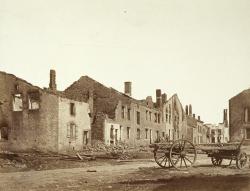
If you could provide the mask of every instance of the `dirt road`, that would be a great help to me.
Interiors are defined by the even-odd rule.
[[[80,168],[62,169],[38,171],[17,172],[7,173],[0,173],[0,190],[48,190],[129,190],[198,190],[244,190],[250,190],[250,169],[239,170],[234,167],[215,167],[211,166],[210,161],[203,160],[199,160],[195,166],[187,171],[179,171],[159,168],[154,161],[148,159],[144,160],[135,160],[132,162],[119,162],[96,166]]]

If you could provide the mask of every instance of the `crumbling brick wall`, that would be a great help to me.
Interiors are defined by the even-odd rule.
[[[246,123],[244,120],[245,110],[245,108],[250,108],[250,89],[249,89],[242,92],[229,100],[229,129],[230,141],[240,141],[243,137],[244,135],[246,138],[246,131],[247,127],[249,130],[250,126],[250,123]],[[246,140],[247,143],[250,144],[250,140]]]
[[[4,123],[8,126],[9,136],[7,141],[10,149],[15,150],[37,149],[44,150],[48,150],[57,151],[57,134],[58,112],[58,99],[56,95],[52,95],[47,93],[41,89],[11,74],[0,72],[0,101],[4,103],[0,106],[3,114],[0,123]],[[40,106],[39,110],[29,110],[29,105],[28,96],[29,92],[33,92],[36,91],[40,96]],[[13,111],[13,94],[21,94],[22,100],[22,111]]]

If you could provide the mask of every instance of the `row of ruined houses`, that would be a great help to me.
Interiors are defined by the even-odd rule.
[[[195,144],[211,142],[211,133],[209,133],[209,127],[202,122],[200,117],[196,118],[192,111],[192,105],[186,106],[184,110],[177,94],[174,95],[168,99],[166,94],[162,93],[160,89],[156,89],[156,101],[150,96],[142,100],[137,100],[132,97],[132,86],[131,82],[125,82],[124,89],[124,93],[118,91],[112,88],[109,88],[87,76],[83,76],[63,91],[58,91],[56,84],[56,72],[51,69],[49,88],[40,88],[29,83],[11,74],[0,72],[0,148],[11,150],[25,150],[34,149],[44,151],[64,152],[71,150],[80,150],[86,145],[94,144],[102,142],[108,145],[117,144],[121,142],[133,145],[145,145],[162,140],[174,140],[182,138],[191,140]],[[227,127],[227,118],[224,117],[224,123]],[[224,116],[228,114],[224,110]]]

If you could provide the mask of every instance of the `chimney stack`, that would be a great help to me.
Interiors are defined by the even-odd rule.
[[[198,116],[198,121],[202,121],[200,119],[200,116]]]
[[[186,115],[188,115],[188,105],[186,105],[185,110]]]
[[[132,95],[132,83],[127,81],[128,82],[124,82],[124,93],[129,96],[131,97]]]
[[[167,94],[165,93],[163,94],[162,95],[162,103],[166,103],[167,101]]]
[[[49,89],[53,91],[56,91],[57,87],[56,89],[56,71],[54,70],[50,70],[50,78]]]
[[[195,114],[193,114],[193,118],[195,119]]]
[[[192,116],[192,105],[190,103],[189,108],[189,115]]]
[[[161,89],[156,89],[156,103],[157,107],[161,107],[162,105],[162,100],[161,93]]]
[[[224,125],[227,126],[228,126],[228,120],[227,113],[227,109],[224,109],[223,120]]]

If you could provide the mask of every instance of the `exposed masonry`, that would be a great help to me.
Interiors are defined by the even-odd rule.
[[[155,94],[156,102],[149,96],[142,100],[137,100],[132,97],[132,82],[124,82],[124,93],[118,91],[112,88],[109,88],[87,76],[83,76],[77,81],[63,91],[56,90],[56,72],[51,69],[49,88],[42,89],[27,82],[11,74],[0,72],[0,143],[0,147],[6,147],[17,150],[33,149],[57,151],[58,152],[70,150],[80,150],[84,145],[101,141],[109,145],[121,142],[125,142],[132,145],[142,145],[149,144],[162,139],[173,140],[181,138],[185,138],[197,143],[205,143],[210,140],[208,138],[208,127],[204,125],[200,118],[196,119],[192,112],[192,105],[186,106],[184,110],[177,94],[174,95],[168,99],[166,94],[157,88]]]
[[[63,92],[56,91],[56,86],[50,83],[51,89],[42,89],[27,82],[11,74],[0,72],[0,99],[1,103],[0,110],[0,131],[1,129],[0,148],[5,147],[12,150],[27,150],[32,149],[53,151],[58,152],[65,151],[69,149],[81,149],[84,143],[84,139],[82,134],[85,130],[89,132],[89,143],[90,141],[90,126],[89,107],[87,103],[83,102],[79,102],[75,100],[66,98]],[[76,113],[74,116],[70,114],[70,104],[75,104],[76,108]]]
[[[243,91],[229,100],[229,129],[230,139],[233,141],[238,141],[242,139],[243,137],[247,140],[244,141],[250,144],[250,89],[248,89]]]

